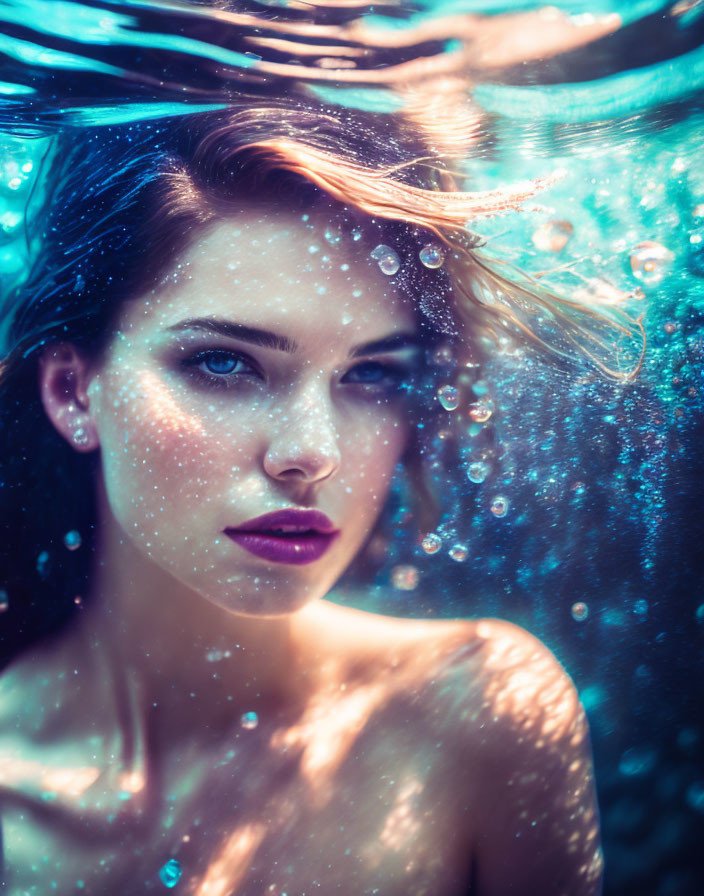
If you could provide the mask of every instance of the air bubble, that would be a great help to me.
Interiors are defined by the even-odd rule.
[[[420,250],[419,255],[420,260],[425,267],[431,269],[438,269],[444,264],[444,252],[442,247],[436,243],[428,243]]]
[[[397,273],[400,267],[400,260],[398,254],[390,247],[381,243],[370,253],[372,258],[376,260],[382,273],[388,276],[391,276]]]
[[[51,566],[49,553],[45,550],[38,555],[36,563],[36,568],[39,575],[42,579],[46,579],[50,572],[50,566]]]
[[[480,423],[482,424],[488,422],[492,415],[493,411],[492,405],[487,401],[480,401],[470,405],[468,411],[469,416],[473,422]]]
[[[644,775],[651,771],[654,767],[656,763],[657,757],[656,751],[649,747],[634,747],[625,751],[621,756],[618,767],[621,774],[630,777]]]
[[[440,403],[445,410],[452,411],[458,407],[459,401],[459,393],[456,387],[449,385],[443,385],[438,389],[437,396]]]
[[[182,874],[182,868],[180,863],[175,859],[169,859],[159,871],[159,878],[166,888],[172,888],[176,886],[181,878]]]
[[[508,498],[501,496],[496,496],[492,501],[490,508],[493,515],[498,518],[502,518],[507,515],[510,504]]]
[[[532,240],[535,246],[541,251],[557,252],[564,248],[574,231],[573,225],[569,221],[563,220],[551,220],[540,226],[532,235]]]
[[[258,715],[255,711],[249,711],[242,714],[240,718],[240,723],[241,727],[247,730],[252,730],[257,728],[259,720]]]
[[[5,612],[9,609],[9,599],[8,592],[4,589],[0,589],[0,613]]]
[[[488,464],[482,461],[477,461],[470,464],[467,469],[467,476],[470,481],[477,484],[484,482],[490,472],[490,468]]]
[[[82,545],[82,539],[80,533],[74,529],[66,533],[63,540],[66,548],[71,551],[77,550]]]
[[[407,591],[414,590],[417,586],[419,578],[419,574],[417,568],[411,565],[403,565],[395,566],[391,572],[391,578],[393,586],[398,590]]]
[[[586,603],[581,601],[578,601],[573,604],[571,608],[571,614],[574,620],[578,622],[586,620],[588,616],[588,607]]]
[[[674,259],[674,253],[663,245],[653,241],[644,241],[636,246],[630,256],[630,264],[634,277],[643,283],[651,285],[660,282]]]
[[[436,553],[440,550],[442,543],[442,539],[436,533],[428,533],[423,539],[421,543],[422,548],[425,552],[427,554],[431,555]]]
[[[468,557],[468,549],[466,545],[460,543],[456,543],[449,550],[449,555],[455,562],[463,562]]]

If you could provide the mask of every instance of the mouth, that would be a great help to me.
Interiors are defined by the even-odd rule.
[[[264,515],[248,521],[236,527],[228,527],[223,531],[227,536],[240,546],[257,557],[273,562],[300,565],[311,563],[321,558],[327,551],[339,533],[330,519],[319,511],[286,509]]]

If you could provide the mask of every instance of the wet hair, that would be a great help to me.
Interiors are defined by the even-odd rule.
[[[643,330],[614,304],[600,308],[598,296],[591,304],[553,292],[544,278],[532,277],[481,251],[481,241],[472,228],[484,217],[519,207],[551,179],[488,192],[465,192],[452,172],[450,142],[464,149],[464,126],[448,131],[448,116],[431,122],[422,101],[406,102],[406,114],[373,113],[326,103],[294,85],[326,72],[273,62],[223,90],[209,86],[220,66],[196,67],[204,82],[188,86],[191,93],[227,101],[208,112],[180,109],[170,117],[108,125],[86,111],[97,96],[107,100],[111,88],[103,68],[78,84],[86,91],[83,108],[61,107],[61,99],[80,95],[62,72],[17,74],[17,82],[33,83],[24,106],[15,97],[4,113],[20,133],[32,133],[35,120],[53,135],[43,179],[49,190],[29,276],[7,299],[6,347],[0,367],[0,419],[4,447],[0,457],[0,588],[7,592],[9,607],[0,617],[0,658],[7,658],[40,635],[59,627],[88,592],[96,538],[95,478],[99,470],[99,453],[79,454],[55,431],[40,405],[36,365],[43,345],[70,341],[96,364],[111,341],[121,306],[155,283],[195,234],[243,200],[288,202],[304,211],[324,197],[366,221],[363,229],[399,253],[400,267],[394,280],[417,308],[430,362],[419,372],[413,417],[416,425],[406,458],[416,500],[416,521],[420,529],[430,529],[437,514],[431,470],[458,463],[449,428],[459,425],[459,414],[448,425],[435,398],[438,385],[450,385],[460,406],[468,404],[480,354],[510,337],[528,342],[560,359],[584,356],[609,376],[625,379],[634,374],[638,361],[622,368],[613,362],[619,341]],[[193,16],[201,35],[230,23],[235,47],[263,29],[305,33],[309,25],[223,12],[161,12],[156,3],[144,12],[178,33],[182,16]],[[170,62],[155,73],[134,71],[116,82],[121,92],[126,81],[137,98],[147,89],[176,90],[195,67],[174,68]],[[408,72],[404,63],[382,69],[375,54],[391,50],[367,45],[368,72],[352,70],[348,77],[404,81]],[[340,24],[320,26],[345,44],[364,48],[366,39],[353,22],[355,11],[337,11]],[[419,254],[429,244],[445,263],[435,271],[422,263]],[[63,538],[74,531],[82,541],[80,549],[68,550]],[[335,80],[346,80],[342,67]]]
[[[386,184],[379,174],[414,155],[415,148],[388,124],[380,147],[376,144],[382,128],[371,129],[369,116],[316,110],[297,101],[295,108],[278,103],[167,122],[123,125],[58,135],[46,160],[48,191],[38,248],[29,277],[9,296],[10,318],[0,376],[0,424],[3,430],[0,501],[3,537],[0,543],[0,586],[7,594],[8,608],[0,618],[5,661],[30,641],[68,621],[89,591],[96,544],[95,476],[99,475],[99,452],[77,453],[54,428],[42,408],[38,385],[38,359],[45,345],[71,342],[91,364],[98,364],[114,336],[122,305],[156,285],[186,246],[212,222],[222,218],[243,202],[283,203],[304,213],[324,201],[345,227],[354,227],[367,246],[388,245],[398,254],[399,268],[392,281],[416,308],[428,361],[440,346],[461,345],[447,272],[424,267],[418,256],[435,234],[412,215],[403,220],[402,194],[420,195],[427,172],[407,165],[404,176]],[[412,479],[418,525],[426,530],[437,523],[437,506],[424,464],[439,419],[437,402],[427,402],[428,390],[434,396],[443,367],[427,362],[408,385],[417,425],[404,461]],[[398,192],[395,207],[384,206],[390,187]]]

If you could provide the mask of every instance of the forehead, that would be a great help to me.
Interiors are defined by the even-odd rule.
[[[352,343],[400,330],[416,330],[416,316],[407,299],[403,297],[370,253],[369,240],[359,238],[350,224],[342,223],[334,211],[323,208],[306,214],[277,207],[244,207],[206,228],[174,261],[169,272],[155,290],[128,305],[119,328],[153,333],[191,317],[216,317],[281,331],[302,345],[318,346],[329,343],[331,337]]]

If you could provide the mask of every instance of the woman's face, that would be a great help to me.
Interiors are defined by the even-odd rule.
[[[205,230],[177,261],[159,287],[124,306],[115,336],[88,389],[90,407],[99,438],[107,520],[100,524],[117,524],[141,553],[185,585],[232,611],[269,616],[289,612],[326,593],[350,562],[373,527],[408,439],[408,410],[400,387],[420,358],[416,317],[360,240],[330,238],[327,209],[305,215],[282,208],[245,207]],[[256,522],[256,518],[282,510],[317,510],[328,518],[287,516]]]

